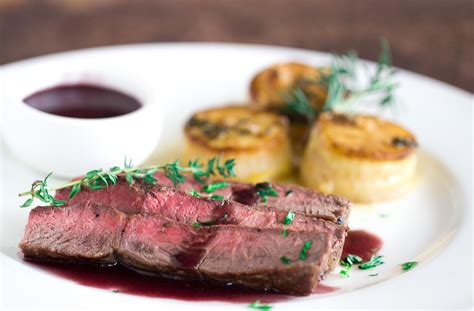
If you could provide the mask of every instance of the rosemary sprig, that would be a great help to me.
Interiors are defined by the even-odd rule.
[[[377,68],[369,80],[368,84],[362,87],[356,87],[357,77],[356,70],[358,58],[355,52],[339,55],[334,55],[329,70],[325,71],[321,70],[321,74],[320,78],[312,80],[305,80],[305,83],[315,83],[322,86],[327,89],[327,96],[322,111],[345,111],[349,110],[361,99],[367,96],[375,94],[381,95],[379,105],[383,107],[392,103],[394,98],[393,91],[398,85],[394,80],[395,69],[392,66],[390,49],[387,40],[381,39],[381,52],[378,58]],[[302,88],[296,88],[284,96],[287,103],[287,107],[290,113],[305,117],[310,123],[315,120],[320,111],[315,110]]]
[[[131,162],[125,160],[123,168],[116,166],[105,171],[101,169],[93,170],[86,173],[84,177],[64,184],[52,187],[48,187],[47,180],[53,173],[48,174],[44,180],[38,180],[33,183],[30,190],[19,194],[19,196],[30,196],[20,207],[28,207],[33,203],[34,199],[38,199],[43,202],[57,206],[63,205],[67,202],[63,200],[57,200],[48,192],[71,187],[69,198],[71,199],[85,187],[95,190],[103,189],[115,185],[120,177],[124,177],[129,184],[132,184],[139,179],[148,184],[156,184],[157,180],[153,175],[159,170],[163,170],[166,177],[172,181],[175,186],[180,183],[183,183],[186,179],[185,173],[191,173],[196,181],[203,183],[212,175],[218,174],[224,178],[235,176],[234,169],[235,163],[234,159],[228,160],[221,164],[219,157],[215,157],[209,160],[206,167],[197,160],[189,161],[188,166],[182,166],[176,161],[160,166],[138,167],[134,167]],[[196,193],[191,194],[196,195]]]

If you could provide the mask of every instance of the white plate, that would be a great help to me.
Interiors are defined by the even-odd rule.
[[[420,181],[415,190],[399,200],[370,206],[355,206],[350,217],[350,224],[353,229],[364,228],[379,235],[384,241],[384,246],[380,253],[385,255],[385,264],[372,271],[352,271],[350,280],[341,278],[335,270],[323,284],[337,286],[340,290],[330,294],[298,298],[273,304],[275,310],[292,309],[395,307],[468,307],[472,300],[472,95],[443,83],[401,70],[398,75],[401,85],[397,95],[402,105],[393,118],[413,131],[421,145]],[[8,83],[10,75],[23,75],[28,84],[28,73],[40,70],[47,76],[51,69],[61,67],[65,70],[77,70],[82,66],[100,71],[118,66],[156,94],[157,104],[166,107],[164,137],[157,149],[155,159],[168,160],[176,155],[183,123],[192,111],[208,106],[246,100],[249,81],[255,72],[267,65],[281,61],[296,60],[321,65],[327,64],[329,59],[327,54],[295,49],[261,46],[226,44],[152,44],[104,48],[56,54],[2,66],[3,92],[9,92]],[[152,307],[156,310],[187,309],[199,310],[246,309],[246,305],[217,302],[186,302],[170,299],[149,298],[115,293],[105,290],[82,286],[31,267],[19,260],[17,244],[21,238],[29,210],[18,208],[23,201],[15,195],[28,188],[29,184],[44,174],[32,170],[13,158],[2,143],[1,200],[1,292],[4,306],[10,308],[78,308],[117,306],[139,308]],[[399,264],[413,260],[420,261],[419,267],[402,274]],[[5,93],[0,98],[2,105],[9,105],[4,101]],[[375,271],[379,276],[368,277]],[[61,148],[61,142],[57,142],[56,148]]]

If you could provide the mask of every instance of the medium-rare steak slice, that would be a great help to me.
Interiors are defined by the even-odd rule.
[[[116,263],[112,252],[120,243],[121,232],[126,222],[126,215],[111,208],[86,201],[78,204],[74,204],[63,207],[42,206],[34,208],[30,213],[24,236],[19,245],[26,258],[50,259],[108,264]]]
[[[267,205],[282,210],[304,213],[309,215],[335,222],[347,224],[347,220],[350,212],[351,202],[343,197],[316,192],[310,189],[295,185],[268,183],[277,192],[277,196],[267,196],[267,200],[265,203],[258,194],[258,188],[263,184],[258,184],[235,182],[228,182],[230,186],[222,188],[216,190],[213,194],[220,195],[227,199],[233,200],[246,205],[255,206]],[[177,185],[176,188],[188,192],[192,190],[200,191],[203,186],[191,177],[188,177],[185,182]],[[158,180],[160,185],[174,187],[172,182],[165,176],[163,172],[158,172],[154,175]]]
[[[232,225],[219,226],[194,227],[154,216],[131,215],[124,229],[120,246],[117,250],[117,255],[120,261],[129,266],[141,269],[175,276],[214,280],[224,283],[236,283],[259,289],[268,288],[284,293],[299,295],[306,295],[311,293],[327,270],[327,262],[331,249],[330,231],[309,232],[293,231],[286,237],[282,237],[281,230],[273,229],[262,229],[236,226]],[[305,253],[303,249],[305,243],[310,246]],[[289,260],[284,263],[283,256]]]
[[[281,224],[288,212],[265,206],[252,206],[244,205],[234,201],[199,198],[176,189],[160,186],[152,186],[140,183],[136,183],[131,186],[121,179],[115,186],[99,190],[81,190],[70,202],[77,203],[90,200],[101,204],[108,205],[123,212],[131,214],[142,214],[157,215],[172,220],[190,225],[197,223],[217,225],[235,225],[258,228],[270,228],[281,229],[281,235],[284,229],[296,231],[309,231],[313,232],[328,231],[331,235],[332,251],[328,262],[330,271],[334,268],[340,257],[346,233],[348,227],[296,212],[291,224],[285,225]],[[58,198],[65,199],[60,195]]]
[[[31,211],[24,238],[19,245],[27,258],[107,264],[112,264],[118,261],[130,267],[165,274],[176,277],[188,277],[216,281],[225,284],[232,282],[259,289],[269,288],[284,293],[299,295],[310,294],[324,274],[328,272],[328,262],[332,249],[332,234],[329,230],[309,231],[289,231],[285,238],[280,229],[263,229],[229,225],[203,226],[197,227],[173,221],[154,215],[126,215],[112,208],[89,202],[84,202],[61,207],[37,207]]]
[[[273,207],[279,210],[297,212],[302,213],[341,224],[347,224],[351,204],[348,200],[338,196],[327,195],[305,188],[293,185],[288,185],[270,184],[277,192],[277,197],[267,196],[267,202],[263,202],[258,193],[259,184],[229,182],[229,186],[222,188],[216,190],[213,194],[220,195],[226,199],[235,201],[248,206],[268,206]],[[115,189],[117,186],[106,189],[100,190],[100,193],[88,193],[87,195],[92,201],[96,202],[102,198],[102,192],[114,193],[112,194],[118,198],[115,201],[120,203],[120,210],[129,213],[136,211],[134,207],[141,205],[140,194],[148,191],[150,187],[141,185],[141,182],[134,185]],[[185,182],[177,185],[176,188],[187,193],[192,190],[200,191],[203,186],[189,176]],[[174,187],[171,181],[160,172],[155,174],[160,186]],[[64,200],[68,198],[69,193],[69,189],[63,189],[56,192],[56,198]],[[84,188],[79,194],[80,197],[84,191],[91,192]]]

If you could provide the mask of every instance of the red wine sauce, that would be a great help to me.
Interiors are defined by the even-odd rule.
[[[321,284],[320,282],[314,290],[313,289],[313,294],[325,294],[333,292],[339,289],[337,287],[333,287]]]
[[[373,255],[375,255],[381,248],[383,243],[381,239],[375,235],[366,231],[362,230],[350,230],[346,238],[341,258],[346,258],[348,254],[356,255],[360,257],[365,261],[369,261]]]
[[[48,113],[65,117],[82,118],[105,118],[123,115],[134,111],[138,109],[142,106],[138,100],[130,96],[118,91],[99,86],[83,84],[75,85],[64,85],[42,90],[31,95],[23,100],[26,104],[38,110]]]
[[[250,303],[258,299],[263,303],[271,303],[290,299],[290,296],[278,294],[271,292],[253,290],[232,285],[226,286],[219,286],[196,281],[192,281],[174,280],[137,272],[119,265],[115,266],[105,267],[85,265],[62,264],[51,262],[38,262],[26,261],[36,267],[61,277],[74,281],[79,284],[108,290],[113,292],[137,295],[147,297],[177,299],[188,301],[218,301],[244,303]]]
[[[62,264],[51,262],[37,262],[27,261],[32,265],[61,277],[74,281],[79,284],[109,290],[115,292],[150,297],[176,299],[188,301],[217,301],[247,303],[259,300],[263,303],[271,303],[290,299],[292,297],[267,291],[258,291],[233,285],[223,286],[194,281],[175,280],[137,272],[119,265],[110,267],[105,267],[86,265]],[[364,261],[368,261],[382,246],[382,240],[374,234],[361,230],[349,231],[344,244],[342,259],[349,254],[360,256]],[[337,288],[319,284],[314,291],[315,294],[325,294],[337,290]],[[194,266],[193,262],[183,264]]]

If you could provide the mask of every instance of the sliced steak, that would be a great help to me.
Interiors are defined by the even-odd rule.
[[[126,215],[108,207],[86,201],[79,204],[74,204],[63,207],[40,206],[31,210],[23,238],[19,245],[26,258],[50,259],[108,264],[116,263],[112,252],[119,246],[122,229],[126,222]]]
[[[116,186],[100,190],[89,190],[85,189],[80,192],[72,199],[70,203],[77,203],[91,201],[110,206],[128,214],[139,214],[156,215],[189,225],[198,224],[227,225],[234,225],[264,229],[269,228],[280,229],[281,236],[284,229],[296,231],[308,231],[312,232],[327,231],[331,234],[332,251],[328,260],[329,270],[333,269],[339,260],[348,227],[296,212],[292,222],[287,225],[281,224],[289,212],[262,205],[248,206],[234,201],[209,199],[196,197],[179,190],[162,186],[152,186],[138,182],[131,186],[126,181],[120,180]],[[62,194],[59,199],[65,199],[68,197]]]
[[[263,184],[258,184],[235,182],[229,182],[229,186],[222,188],[216,190],[213,194],[220,195],[227,199],[233,200],[246,205],[253,206],[269,206],[274,207],[280,210],[303,213],[342,224],[347,224],[347,220],[350,212],[351,202],[343,197],[332,195],[327,195],[310,189],[295,185],[287,185],[272,183],[268,183],[277,193],[277,197],[268,196],[265,203],[258,194],[258,188]],[[185,182],[177,185],[176,188],[186,192],[193,190],[200,191],[204,186],[191,177],[188,177]],[[159,181],[160,185],[174,187],[173,183],[165,176],[163,172],[159,172],[154,175]]]
[[[280,230],[251,228],[230,225],[226,226],[195,227],[153,216],[132,215],[125,228],[117,254],[120,261],[129,266],[141,269],[175,276],[214,280],[224,284],[235,283],[259,289],[266,288],[285,293],[299,295],[306,295],[311,293],[327,270],[327,262],[331,248],[331,240],[329,231],[311,232],[291,232],[286,238],[282,236]],[[308,240],[312,243],[305,260],[298,259],[303,246]],[[288,264],[282,263],[282,255],[293,261]]]
[[[235,201],[248,206],[268,206],[273,207],[279,210],[297,212],[302,213],[341,224],[347,224],[347,220],[350,212],[351,202],[344,198],[337,196],[324,194],[302,187],[294,185],[283,185],[272,183],[269,184],[278,192],[276,197],[268,196],[265,203],[258,194],[258,190],[259,184],[229,182],[229,186],[222,188],[216,190],[213,194],[220,195],[229,200]],[[133,212],[133,207],[141,204],[137,200],[137,196],[129,196],[129,193],[140,193],[144,190],[142,186],[136,187],[133,186],[128,188],[121,188],[121,191],[110,189],[101,191],[111,191],[120,198],[122,211],[127,212],[127,208],[132,209],[128,212]],[[160,171],[154,175],[158,180],[159,185],[175,188],[184,192],[189,193],[190,190],[201,191],[203,185],[198,182],[189,176],[184,183],[181,183],[174,187],[173,183]],[[57,192],[57,199],[67,199],[70,190],[65,189]],[[91,197],[101,197],[103,194],[89,194],[92,201],[96,201]]]
[[[84,202],[62,207],[37,207],[31,211],[24,238],[19,245],[27,258],[108,264],[119,262],[130,267],[182,278],[194,278],[219,282],[226,284],[231,282],[259,289],[270,289],[284,293],[299,295],[310,294],[328,270],[328,262],[332,249],[332,234],[329,230],[311,231],[289,231],[287,237],[283,237],[280,229],[263,229],[229,225],[205,226],[197,227],[165,219],[155,215],[126,215],[112,208],[88,202]],[[304,244],[308,241],[312,242],[303,261],[299,258]],[[280,259],[285,256],[292,261],[286,264]]]

